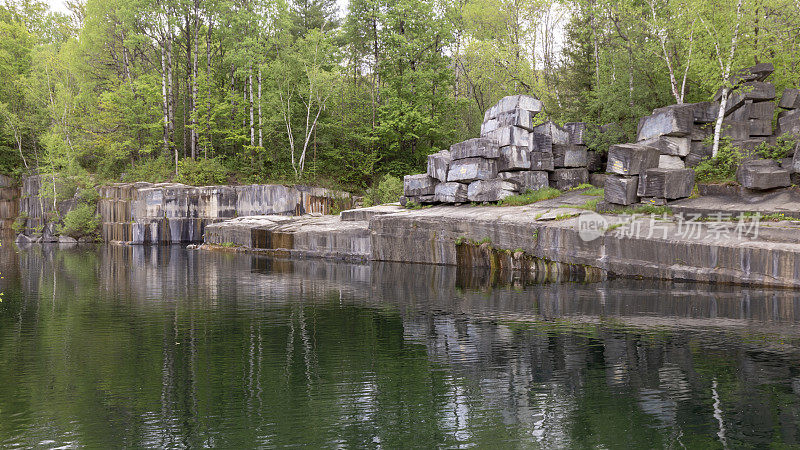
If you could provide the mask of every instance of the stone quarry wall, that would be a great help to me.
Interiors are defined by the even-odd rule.
[[[96,210],[101,217],[101,238],[106,242],[121,242],[137,244],[161,244],[202,242],[206,225],[240,216],[271,214],[280,215],[329,214],[335,209],[345,209],[353,206],[353,199],[349,193],[305,186],[261,185],[196,187],[172,183],[155,184],[140,182],[114,184],[97,188],[100,196]],[[13,197],[18,190],[0,188],[0,220],[8,215],[8,228],[18,216],[24,218],[25,225],[22,235],[39,242],[58,242],[53,220],[55,209],[62,218],[79,204],[75,197],[54,204],[52,200],[41,197],[41,175],[33,175],[23,179],[20,199],[6,201],[5,196]],[[0,225],[6,226],[5,220]]]
[[[0,234],[6,234],[12,231],[12,226],[19,213],[19,204],[20,190],[13,179],[4,175],[0,175]]]
[[[160,244],[201,242],[207,225],[237,217],[260,215],[281,215],[330,214],[335,207],[343,208],[352,206],[352,198],[348,193],[304,186],[264,185],[196,187],[169,183],[156,184],[143,183],[117,184],[100,188],[98,211],[102,218],[102,239],[108,242],[125,242],[137,244]]]

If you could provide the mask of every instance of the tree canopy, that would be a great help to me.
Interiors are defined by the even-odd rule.
[[[0,161],[0,172],[16,174],[34,170],[88,175],[98,181],[174,179],[181,167],[195,166],[224,173],[237,182],[300,181],[337,184],[356,190],[372,185],[385,174],[399,175],[422,171],[426,155],[478,134],[484,110],[506,94],[532,94],[543,100],[548,114],[556,121],[616,122],[632,132],[638,117],[667,104],[709,100],[722,85],[728,69],[772,61],[776,69],[773,79],[779,89],[800,85],[800,4],[793,0],[742,0],[739,5],[725,0],[353,0],[341,11],[334,0],[89,0],[69,2],[70,14],[53,13],[38,0],[7,1],[0,9]]]

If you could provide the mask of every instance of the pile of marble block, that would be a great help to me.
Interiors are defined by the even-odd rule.
[[[608,160],[606,171],[610,174],[605,178],[604,189],[604,198],[609,207],[625,206],[641,202],[650,204],[663,205],[668,201],[690,196],[694,186],[695,172],[690,168],[660,167],[660,161],[663,154],[661,148],[641,143],[611,145],[609,149]]]
[[[586,123],[568,123],[563,128],[549,121],[534,126],[536,115],[542,112],[542,101],[530,96],[517,95],[505,97],[485,112],[480,137],[454,144],[450,148],[428,156],[427,174],[405,176],[404,181],[404,200],[422,204],[435,203],[494,202],[515,194],[544,188],[549,186],[565,190],[588,182],[588,170],[589,154],[585,145]]]

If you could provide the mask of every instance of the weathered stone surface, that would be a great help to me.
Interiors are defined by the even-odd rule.
[[[621,205],[628,205],[638,202],[637,189],[640,177],[636,176],[629,177],[625,176],[608,176],[605,181],[604,188],[604,198],[606,202]]]
[[[78,240],[72,237],[66,236],[59,236],[58,238],[58,242],[59,244],[70,245],[74,245],[78,243]]]
[[[498,169],[496,160],[485,159],[481,158],[467,158],[452,161],[450,167],[448,174],[448,181],[458,181],[466,183],[478,180],[488,180],[497,178]]]
[[[494,140],[499,147],[503,147],[511,145],[522,146],[530,148],[533,146],[531,132],[523,128],[512,126],[504,126],[486,134],[486,137]],[[454,153],[454,159],[456,159]]]
[[[654,197],[643,197],[645,198],[641,198],[641,202],[643,205],[658,206],[663,206],[667,204],[667,199]]]
[[[434,154],[428,155],[427,160],[427,175],[440,181],[447,181],[447,175],[452,156],[448,150],[443,150]]]
[[[713,134],[713,126],[709,125],[700,125],[694,127],[690,136],[692,141],[703,141],[709,136]]]
[[[543,103],[534,97],[526,95],[515,95],[505,97],[499,100],[498,103],[487,110],[484,115],[484,123],[504,113],[511,113],[517,110],[525,110],[534,113],[542,111],[543,107]]]
[[[772,133],[772,124],[771,119],[749,119],[749,136],[770,136]]]
[[[783,91],[783,92],[780,100],[778,104],[779,107],[785,109],[800,109],[800,89],[788,88]]]
[[[689,169],[654,168],[656,169],[648,169],[641,177],[637,194],[642,197],[653,197],[669,199],[675,199],[689,197],[691,194],[694,186],[695,174],[694,170]]]
[[[533,128],[533,119],[537,113],[522,109],[517,109],[510,112],[504,112],[499,114],[495,117],[483,123],[481,127],[481,136],[486,136],[491,132],[506,126],[514,126],[522,128],[531,132]]]
[[[775,135],[778,136],[786,134],[791,134],[800,137],[800,109],[790,111],[778,118],[778,126]]]
[[[639,144],[619,144],[617,145],[612,145],[609,149],[607,167],[606,172],[627,176],[637,175],[650,168],[654,168],[658,166],[660,153],[657,148]]]
[[[532,135],[532,140],[533,146],[532,151],[544,153],[552,153],[552,149],[553,143],[552,139],[549,135],[541,133],[534,132]]]
[[[677,156],[667,155],[661,155],[659,158],[659,163],[658,168],[682,169],[685,168],[685,164],[682,158]]]
[[[692,108],[693,120],[696,124],[704,124],[713,123],[717,117],[719,109],[719,102],[699,102],[701,103],[687,104]]]
[[[430,195],[416,196],[408,197],[408,201],[410,201],[419,204],[429,204],[434,203],[436,202],[434,193]]]
[[[576,145],[568,144],[569,145],[553,144],[553,159],[555,167],[586,167],[587,163],[587,151],[585,147]]]
[[[603,188],[605,184],[605,180],[610,177],[614,175],[601,174],[597,173],[593,173],[589,175],[589,183],[594,186],[599,188]]]
[[[532,151],[529,156],[530,160],[530,169],[533,171],[554,171],[554,163],[553,154],[544,152]]]
[[[568,122],[570,123],[565,123],[564,128],[570,135],[570,143],[576,145],[586,145],[586,139],[588,131],[588,124],[584,122]]]
[[[549,182],[551,187],[561,190],[567,190],[588,182],[588,170],[585,168],[559,168],[550,173],[549,174]]]
[[[737,180],[744,188],[759,190],[764,190],[790,186],[791,182],[789,172],[780,168],[777,162],[773,160],[751,160],[741,164],[737,172]]]
[[[428,195],[433,195],[437,181],[436,179],[431,177],[427,174],[419,174],[417,175],[406,175],[404,178],[404,195],[408,197]]]
[[[569,144],[571,140],[570,133],[565,129],[560,127],[551,121],[549,121],[534,127],[534,132],[544,134],[550,137],[553,144]]]
[[[601,172],[605,171],[606,163],[606,159],[605,161],[606,154],[605,152],[591,151],[587,151],[587,161],[586,165],[589,172]]]
[[[450,148],[451,161],[469,158],[478,157],[492,159],[499,158],[499,147],[497,139],[486,137],[481,137],[467,140],[453,145]]]
[[[791,165],[791,169],[787,169],[791,173],[800,173],[800,141],[795,146]]]
[[[731,141],[731,145],[743,151],[747,155],[754,153],[755,151],[762,143],[771,141],[765,137],[754,137],[756,138],[741,140],[735,140]],[[709,156],[711,149],[709,146]]]
[[[774,67],[772,63],[760,63],[753,66],[739,70],[738,72],[731,76],[731,82],[735,84],[743,82],[760,82],[766,80],[766,78],[774,72]]]
[[[516,172],[506,172],[500,173],[501,179],[512,183],[517,186],[517,190],[520,192],[524,192],[528,190],[537,190],[545,188],[549,186],[549,180],[548,173],[544,171],[520,171]]]
[[[749,118],[754,119],[767,120],[771,122],[773,118],[775,110],[775,103],[770,101],[766,101],[762,102],[756,102],[751,104],[749,110]]]
[[[691,153],[685,157],[684,160],[685,164],[687,168],[693,168],[697,166],[702,160],[708,158],[705,156],[699,155],[697,154]]]
[[[659,136],[638,142],[639,144],[657,148],[662,155],[667,155],[684,156],[688,154],[690,150],[691,142],[690,137]]]
[[[468,185],[456,182],[439,183],[435,189],[435,201],[443,203],[459,203],[467,201],[467,186]]]
[[[403,210],[400,206],[395,203],[390,204],[383,204],[370,207],[352,209],[343,211],[340,214],[340,220],[344,222],[363,221],[367,221],[371,218],[377,215],[394,213]]]
[[[762,101],[775,100],[776,92],[774,84],[761,81],[749,81],[744,83],[737,89],[738,93],[742,94],[746,99],[758,101]]]
[[[637,141],[641,141],[660,136],[673,136],[680,137],[690,135],[694,121],[694,114],[692,109],[684,108],[665,108],[649,116],[642,117],[639,121],[637,135]]]
[[[728,137],[732,140],[747,140],[750,136],[750,126],[749,122],[745,121],[727,121],[723,123],[721,136]]]
[[[511,145],[511,146],[500,147],[500,157],[498,160],[498,170],[501,171],[527,170],[531,168],[530,151],[528,147],[524,147]]]
[[[501,200],[509,196],[514,195],[516,187],[513,183],[498,178],[490,180],[481,180],[475,181],[469,184],[467,194],[468,201],[481,202],[492,202]]]

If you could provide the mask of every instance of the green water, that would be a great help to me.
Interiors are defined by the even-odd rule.
[[[315,261],[289,262],[245,255],[210,253],[183,249],[103,246],[81,249],[34,247],[18,250],[0,246],[0,289],[5,293],[0,312],[0,447],[201,447],[240,448],[303,445],[314,447],[606,447],[725,447],[800,446],[800,292],[619,280],[595,284],[524,285],[493,281],[444,267],[386,264],[367,266]]]

